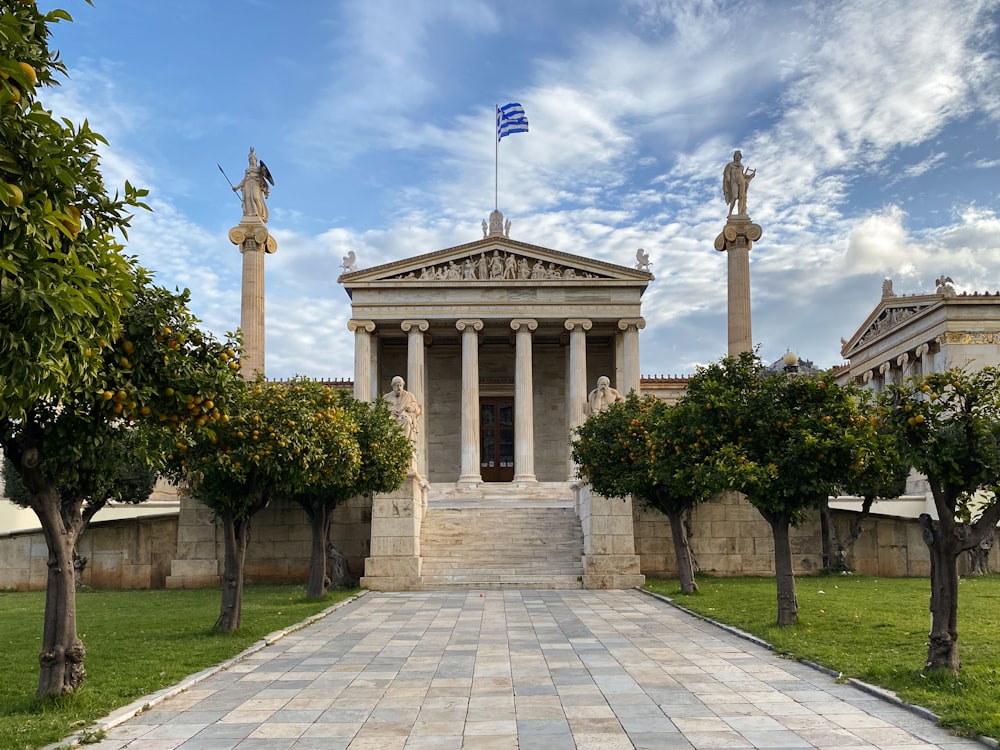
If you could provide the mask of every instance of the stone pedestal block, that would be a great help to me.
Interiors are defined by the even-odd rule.
[[[426,486],[418,477],[410,476],[399,489],[391,493],[376,496],[373,501],[371,524],[371,556],[365,559],[365,574],[361,579],[361,586],[372,590],[387,591],[418,590],[421,582],[420,530],[424,512],[426,508]]]
[[[633,521],[633,507],[631,499],[613,499],[592,493],[588,484],[580,484],[576,489],[576,504],[584,534],[584,566],[583,587],[590,589],[613,589],[630,588],[643,585],[646,577],[640,573],[640,558],[635,553]]]

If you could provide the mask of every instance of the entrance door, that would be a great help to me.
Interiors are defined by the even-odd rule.
[[[512,482],[514,474],[514,402],[512,397],[482,397],[480,401],[481,455],[481,474],[484,482]]]

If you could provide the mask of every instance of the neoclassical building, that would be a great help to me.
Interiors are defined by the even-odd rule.
[[[389,391],[391,378],[400,374],[423,407],[423,423],[417,440],[417,472],[428,481],[476,486],[484,482],[565,482],[573,479],[568,440],[570,430],[585,419],[588,392],[604,374],[622,394],[640,389],[639,332],[645,325],[639,306],[653,274],[513,240],[500,230],[501,215],[494,211],[492,227],[481,240],[363,270],[346,272],[338,279],[351,298],[352,318],[348,324],[355,337],[354,388],[356,398],[366,401]]]
[[[423,409],[416,440],[415,474],[399,494],[375,501],[372,514],[372,540],[363,583],[371,588],[395,589],[422,586],[421,525],[428,501],[445,494],[475,502],[488,490],[522,498],[524,506],[580,492],[570,454],[570,431],[586,419],[588,393],[604,375],[621,394],[640,390],[639,335],[645,324],[641,314],[641,298],[653,276],[646,270],[617,265],[512,239],[500,211],[494,211],[477,241],[362,270],[345,269],[339,280],[351,299],[352,317],[348,326],[355,336],[354,393],[362,401],[389,392],[392,378],[400,375]],[[640,579],[629,506],[595,511],[590,497],[576,499],[584,540],[583,582],[598,572],[602,585],[634,585]],[[620,518],[610,525],[597,520],[607,510]]]

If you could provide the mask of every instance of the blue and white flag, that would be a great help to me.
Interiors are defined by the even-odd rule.
[[[523,108],[520,103],[509,103],[505,105],[497,108],[497,139],[498,143],[503,137],[515,133],[528,132],[528,122]]]

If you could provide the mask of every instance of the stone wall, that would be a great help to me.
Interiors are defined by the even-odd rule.
[[[737,493],[726,493],[717,500],[698,506],[691,515],[690,543],[698,571],[719,575],[749,575],[770,576],[774,574],[772,534],[770,527],[757,510]],[[890,577],[927,577],[930,573],[929,555],[916,519],[870,515],[863,525],[865,530],[848,553],[847,565],[860,573]],[[650,577],[675,577],[677,571],[669,522],[666,515],[634,505],[633,514],[637,553],[640,557],[642,573]],[[790,531],[793,565],[796,575],[815,574],[822,570],[822,545],[818,512]],[[845,538],[856,514],[848,511],[832,510],[832,516],[839,538]],[[1000,545],[993,545],[989,559],[990,570],[1000,570]],[[968,554],[959,558],[959,575],[967,575],[971,569]]]
[[[83,583],[94,588],[117,589],[163,589],[176,551],[178,523],[177,514],[92,522],[80,542],[79,553],[89,561],[82,574]],[[48,551],[41,531],[14,533],[0,537],[0,590],[40,590],[46,587]]]

